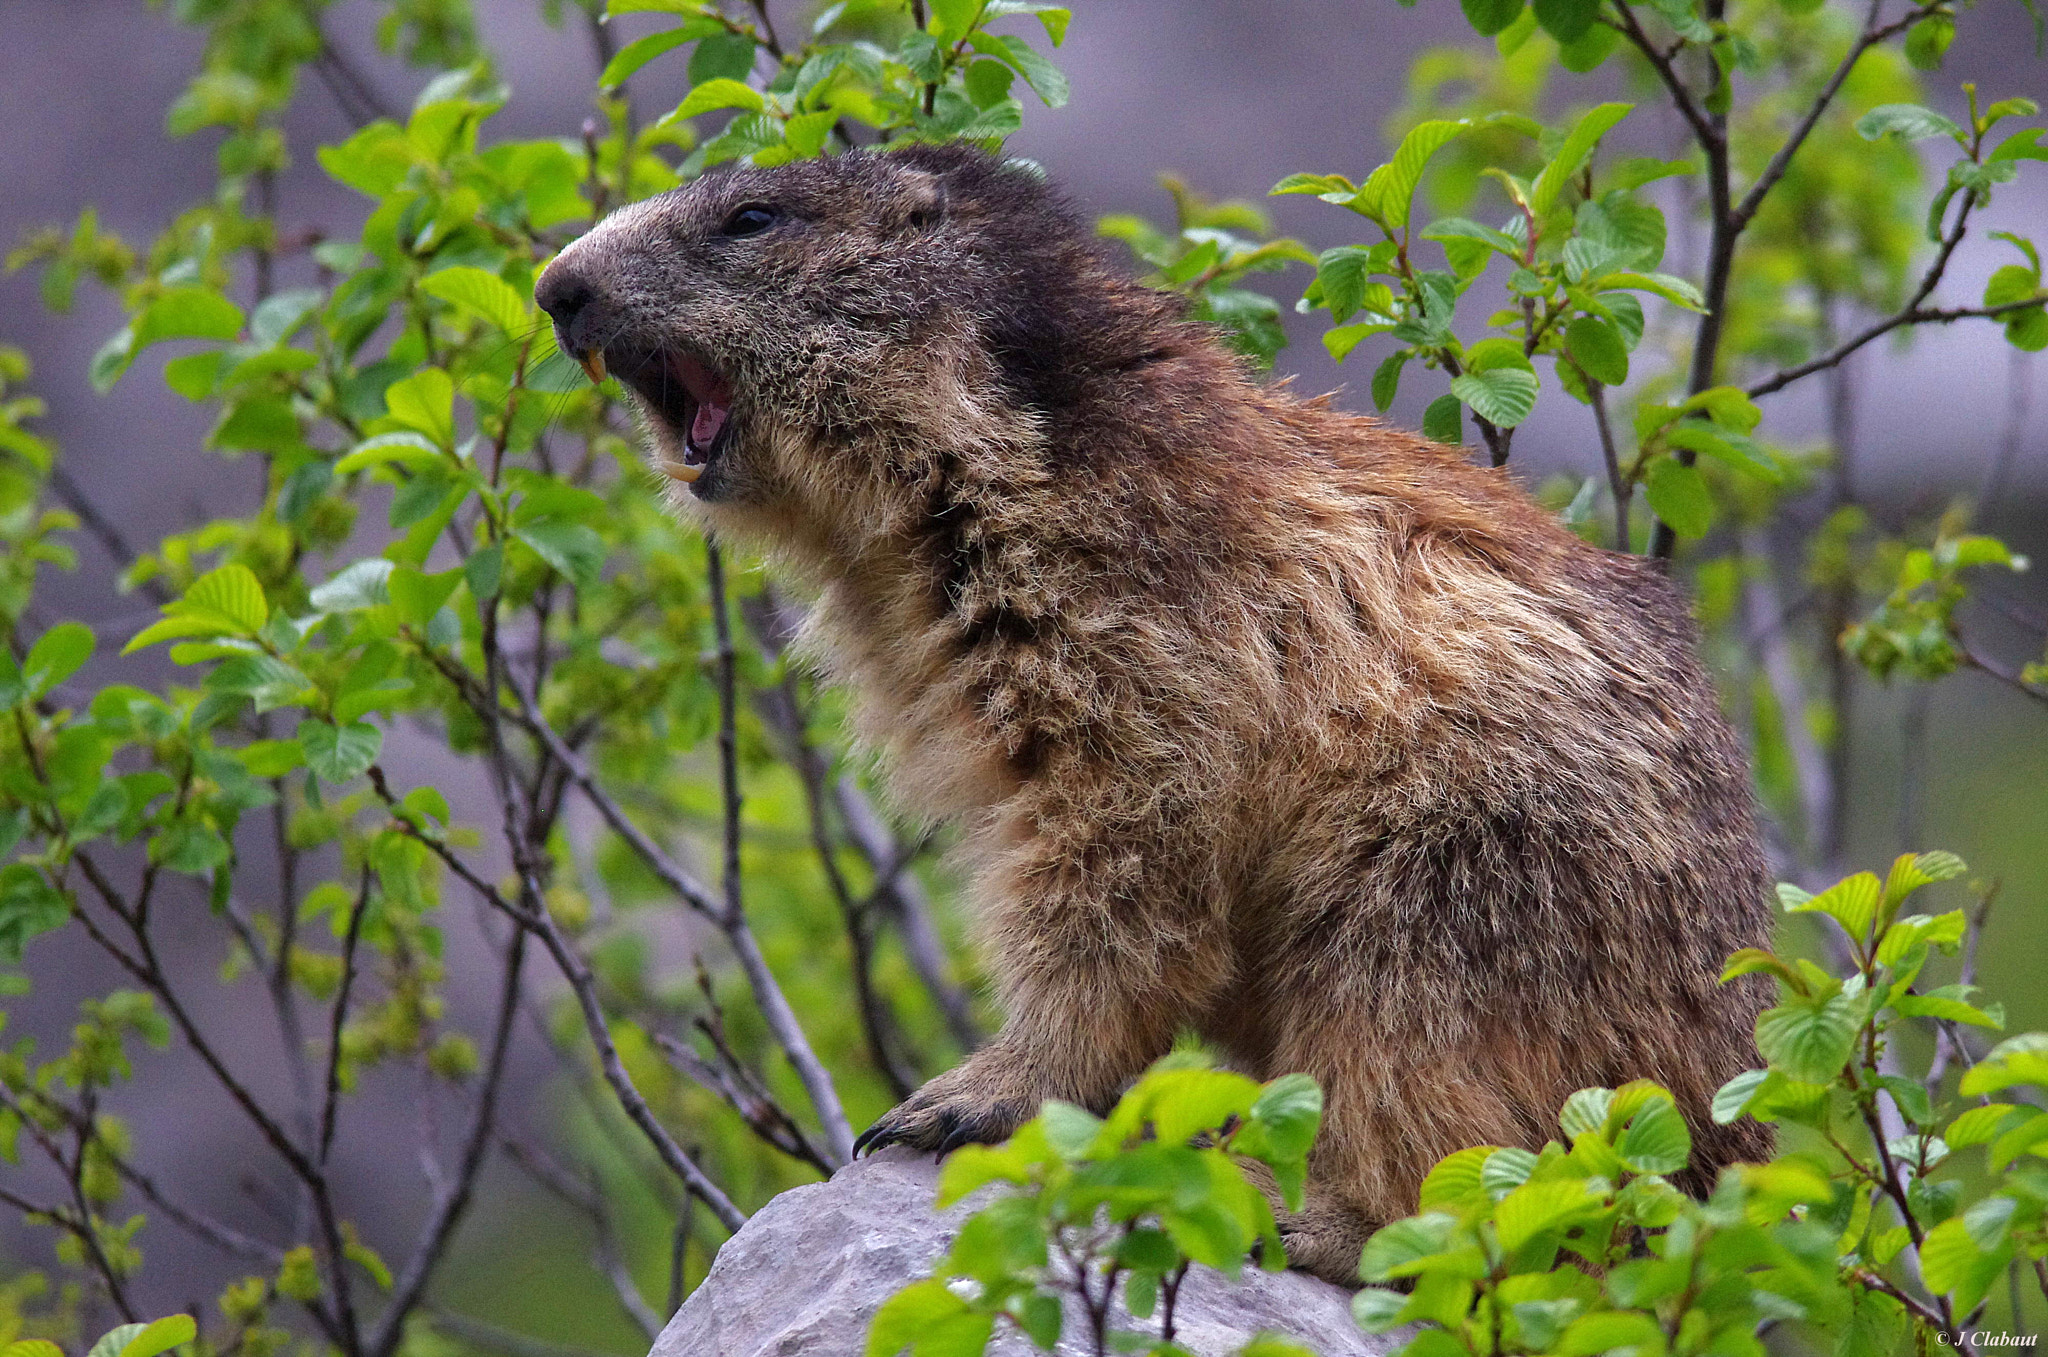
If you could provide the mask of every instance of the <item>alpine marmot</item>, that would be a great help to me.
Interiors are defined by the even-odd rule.
[[[1305,1070],[1327,1095],[1305,1209],[1282,1224],[1292,1263],[1352,1283],[1370,1230],[1415,1209],[1419,1182],[1441,1156],[1468,1145],[1541,1146],[1573,1090],[1648,1076],[1672,1089],[1693,1128],[1696,1191],[1725,1163],[1765,1152],[1760,1126],[1717,1127],[1706,1114],[1716,1086],[1749,1064],[1761,986],[1716,984],[1728,952],[1769,943],[1771,916],[1744,760],[1698,659],[1686,601],[1651,562],[1588,546],[1498,472],[1446,447],[1259,382],[1178,297],[1131,282],[1035,169],[963,148],[920,146],[763,168],[735,165],[610,216],[552,263],[536,289],[566,352],[614,372],[638,397],[656,455],[705,527],[763,548],[818,592],[804,648],[856,697],[857,729],[907,810],[959,826],[1007,1023],[988,1043],[877,1122],[863,1140],[936,1150],[1004,1138],[1052,1097],[1100,1111],[1188,1028],[1257,1078]]]

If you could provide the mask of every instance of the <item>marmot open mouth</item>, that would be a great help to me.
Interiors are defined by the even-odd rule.
[[[732,385],[708,363],[682,352],[656,352],[628,355],[617,351],[604,356],[594,350],[585,361],[594,378],[601,378],[608,355],[619,378],[638,395],[682,446],[682,460],[666,459],[663,471],[684,483],[695,482],[730,440]]]

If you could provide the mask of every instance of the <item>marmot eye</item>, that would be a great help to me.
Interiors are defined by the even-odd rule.
[[[778,218],[778,214],[774,209],[758,204],[750,204],[735,209],[726,219],[720,229],[723,236],[736,237],[754,234],[773,225]]]

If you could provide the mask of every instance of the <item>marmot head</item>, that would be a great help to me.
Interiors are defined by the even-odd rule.
[[[562,252],[539,279],[535,299],[553,319],[561,348],[594,371],[614,373],[637,397],[663,467],[721,519],[760,521],[828,495],[843,497],[880,478],[924,481],[917,448],[997,439],[1021,446],[1052,436],[1093,375],[1124,370],[1160,344],[1159,326],[1180,314],[1176,300],[1124,280],[1106,265],[1095,238],[1031,167],[957,146],[918,146],[891,151],[863,151],[771,168],[723,166],[682,188],[616,212]]]

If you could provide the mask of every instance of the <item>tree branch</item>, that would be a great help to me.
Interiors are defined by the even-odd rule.
[[[750,983],[764,1021],[797,1072],[818,1117],[835,1165],[850,1161],[853,1133],[830,1077],[816,1057],[794,1013],[759,948],[744,915],[729,915],[706,890],[645,834],[597,782],[587,763],[569,747],[542,715],[533,696],[515,683],[512,688],[523,710],[525,726],[564,767],[601,817],[633,850],[670,891],[721,928]]]
[[[403,1324],[420,1297],[468,1203],[495,1126],[497,1104],[519,1002],[527,931],[515,927],[506,945],[504,968],[490,1048],[484,1061],[482,1077],[455,1175],[438,1197],[411,1256],[392,1289],[390,1301],[366,1345],[369,1357],[389,1357],[403,1337]]]

